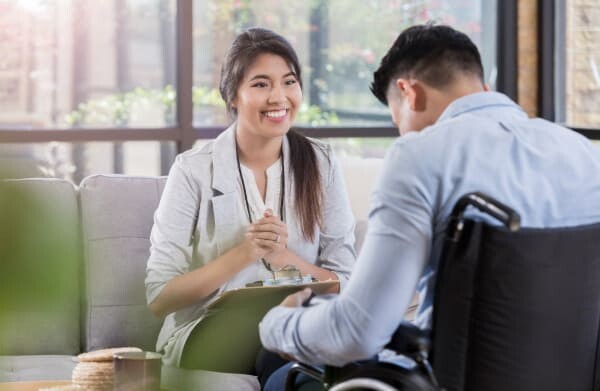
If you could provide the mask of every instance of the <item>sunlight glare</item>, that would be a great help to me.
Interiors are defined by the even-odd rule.
[[[50,6],[56,1],[54,0],[16,0],[16,6],[20,9],[31,14],[41,14],[45,13]]]

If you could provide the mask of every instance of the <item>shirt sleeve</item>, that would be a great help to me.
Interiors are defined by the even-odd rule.
[[[171,169],[157,209],[154,215],[154,224],[150,236],[151,246],[149,259],[147,264],[145,281],[147,302],[149,304],[158,296],[166,284],[173,278],[189,271],[193,255],[193,239],[200,200],[199,185],[194,182],[189,169],[181,156],[178,156]]]
[[[369,216],[369,225],[364,245],[346,289],[336,298],[319,305],[307,308],[292,308],[276,307],[267,314],[259,326],[260,337],[264,347],[270,350],[291,355],[304,362],[315,364],[329,364],[339,366],[355,360],[370,358],[381,350],[402,320],[430,252],[432,219],[430,190],[420,167],[423,156],[414,156],[397,142],[386,158],[382,174],[371,197],[371,210]]]
[[[323,225],[320,233],[319,254],[319,266],[332,271],[338,276],[341,291],[345,288],[356,260],[356,254],[354,246],[355,240],[354,230],[355,223],[341,169],[339,163],[332,150],[328,147],[329,168],[325,182],[324,195]]]

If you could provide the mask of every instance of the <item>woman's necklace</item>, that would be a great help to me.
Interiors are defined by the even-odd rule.
[[[285,198],[285,177],[283,149],[283,144],[282,146],[280,155],[281,165],[280,195],[279,211],[282,222],[285,222],[284,200]],[[236,157],[238,169],[239,174],[242,186],[244,199],[249,222],[251,224],[253,223],[252,218],[251,211],[248,198],[243,174],[242,173],[240,161],[239,156],[239,148],[236,141]],[[261,260],[266,269],[272,273],[273,271],[270,264],[262,257]]]

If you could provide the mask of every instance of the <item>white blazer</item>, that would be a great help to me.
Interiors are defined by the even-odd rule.
[[[145,283],[148,303],[152,302],[172,278],[181,275],[210,262],[242,241],[249,223],[246,210],[242,208],[242,194],[237,166],[234,123],[214,140],[203,147],[184,152],[177,157],[170,171],[158,208],[155,213],[151,237],[151,249],[147,267]],[[340,281],[340,289],[344,289],[356,258],[354,247],[354,221],[342,174],[330,146],[314,140],[317,145],[315,149],[322,178],[324,194],[323,227],[317,231],[314,241],[307,241],[303,238],[294,209],[294,182],[291,170],[288,139],[284,136],[283,149],[286,188],[284,204],[288,236],[287,247],[302,258],[336,273]],[[164,351],[164,362],[170,365],[178,365],[185,341],[195,326],[204,317],[206,305],[222,292],[239,287],[261,278],[262,263],[258,261],[244,269],[204,300],[169,315],[165,319],[157,343],[157,351]]]

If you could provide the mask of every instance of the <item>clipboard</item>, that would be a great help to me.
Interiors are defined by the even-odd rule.
[[[226,291],[207,307],[207,315],[193,330],[186,341],[181,358],[181,365],[212,371],[235,373],[253,374],[256,358],[261,346],[258,331],[258,324],[268,311],[279,304],[287,296],[310,286],[315,294],[322,294],[338,286],[339,281],[332,280],[309,283],[242,288]]]

